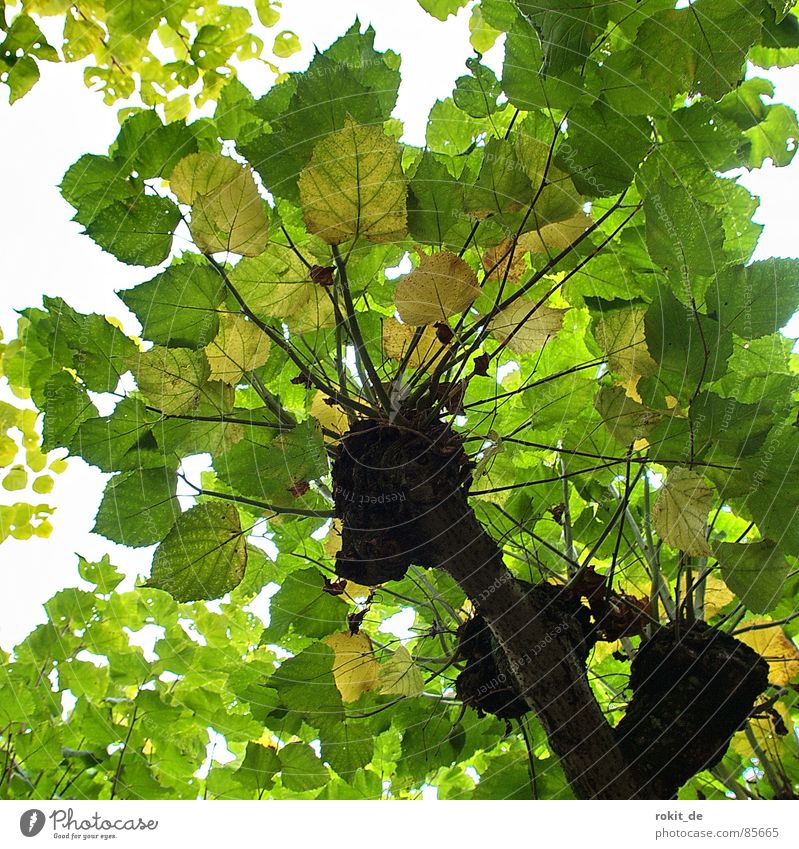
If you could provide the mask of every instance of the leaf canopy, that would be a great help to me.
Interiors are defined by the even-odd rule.
[[[781,766],[752,779],[751,740],[740,731],[716,767],[694,774],[679,791],[682,798],[794,792],[799,763],[775,716],[796,720],[798,582],[797,356],[783,330],[799,309],[799,262],[785,258],[754,258],[761,227],[753,221],[758,202],[737,179],[740,169],[789,165],[796,149],[797,119],[756,69],[799,62],[799,23],[792,3],[700,0],[677,9],[670,3],[481,0],[469,8],[472,45],[481,54],[505,34],[501,73],[477,54],[429,116],[425,146],[406,144],[394,112],[400,78],[399,56],[375,50],[375,32],[356,23],[303,71],[284,75],[260,97],[219,69],[262,49],[247,12],[213,3],[169,8],[153,2],[108,4],[90,22],[66,10],[71,57],[106,51],[114,61],[96,66],[108,98],[126,97],[136,76],[147,109],[126,115],[108,153],[87,153],[66,171],[60,189],[89,238],[124,264],[147,266],[140,283],[118,294],[138,324],[82,314],[56,296],[21,312],[17,339],[2,344],[2,369],[20,404],[0,402],[0,483],[22,501],[0,508],[0,539],[48,536],[52,508],[40,503],[61,467],[49,450],[79,457],[109,476],[93,529],[110,541],[132,547],[155,546],[149,575],[132,588],[109,558],[77,561],[83,589],[64,589],[46,603],[46,620],[2,660],[0,728],[14,727],[14,767],[0,782],[3,798],[413,798],[434,785],[440,798],[530,798],[530,768],[543,799],[574,795],[551,737],[532,712],[519,725],[462,705],[466,656],[457,636],[481,602],[418,551],[406,575],[371,586],[339,577],[336,567],[353,556],[338,504],[368,497],[340,491],[337,467],[346,430],[418,433],[446,421],[467,452],[471,509],[513,577],[525,582],[576,586],[599,639],[586,664],[597,704],[615,727],[631,697],[630,663],[646,639],[667,623],[701,620],[737,636],[769,660],[774,712],[750,720],[749,731],[769,744],[756,755]],[[35,82],[37,62],[54,60],[27,6],[4,26],[6,81],[16,99]],[[145,76],[147,33],[176,49],[175,85],[160,95],[161,64]],[[408,491],[369,493],[382,526],[403,527]],[[216,113],[190,122],[172,94],[201,80]],[[202,771],[210,728],[223,736],[233,759]],[[439,21],[460,13],[466,3],[421,2]],[[147,655],[129,637],[154,624],[160,631]],[[274,27],[278,4],[257,2],[259,21]],[[612,601],[619,641],[596,600]],[[276,55],[294,49],[292,35],[280,35]]]

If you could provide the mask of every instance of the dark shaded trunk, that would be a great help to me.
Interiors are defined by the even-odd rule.
[[[448,572],[464,591],[487,622],[504,651],[520,692],[539,719],[576,795],[588,799],[617,799],[648,798],[648,792],[631,772],[588,683],[584,664],[575,651],[575,645],[583,636],[573,632],[579,627],[576,621],[565,619],[545,604],[539,606],[534,594],[525,593],[504,564],[501,552],[494,541],[483,529],[469,506],[454,495],[440,503],[423,523],[427,537],[441,554],[440,567]]]
[[[452,576],[489,627],[505,659],[493,659],[507,694],[492,688],[506,709],[516,714],[526,703],[537,715],[577,797],[589,799],[672,798],[686,779],[717,760],[737,727],[746,720],[756,698],[767,685],[767,666],[758,655],[730,636],[706,627],[694,628],[687,641],[665,628],[641,647],[632,682],[634,696],[625,719],[616,730],[609,725],[588,682],[586,671],[586,623],[566,604],[555,586],[523,584],[506,568],[500,547],[484,530],[468,502],[471,467],[458,435],[440,421],[412,426],[362,420],[343,439],[333,469],[336,514],[342,521],[342,546],[335,565],[338,575],[368,586],[402,578],[410,564],[441,568]],[[487,702],[464,700],[481,709]],[[721,678],[714,673],[718,666],[727,670]],[[714,711],[721,711],[720,722],[715,721]],[[511,681],[499,669],[509,669]]]

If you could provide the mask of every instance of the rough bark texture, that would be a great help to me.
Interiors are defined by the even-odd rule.
[[[504,719],[517,718],[529,711],[530,707],[519,691],[515,676],[512,672],[506,655],[491,631],[485,619],[480,614],[476,614],[461,625],[458,630],[459,657],[465,661],[465,667],[456,678],[455,686],[458,696],[464,704],[474,708],[479,714],[488,713]],[[527,599],[538,609],[546,610],[556,617],[581,663],[585,664],[596,639],[589,609],[567,593],[564,588],[549,583],[533,584],[517,579]]]
[[[711,628],[701,621],[689,625],[684,623],[679,631],[672,625],[663,629],[641,646],[631,666],[630,686],[634,694],[625,714],[616,728],[617,741],[630,762],[651,781],[656,792],[664,798],[675,795],[680,786],[693,775],[718,764],[727,748],[733,734],[748,716],[756,699],[768,686],[768,663],[753,650],[728,634]]]
[[[505,654],[521,695],[538,716],[577,796],[585,798],[632,798],[644,792],[630,771],[587,681],[583,659],[575,652],[577,622],[559,615],[557,605],[524,590],[504,564],[500,548],[483,529],[468,503],[469,465],[457,435],[440,423],[423,433],[413,429],[365,421],[355,425],[344,441],[333,468],[336,513],[343,521],[342,548],[337,557],[337,574],[368,585],[401,578],[411,563],[440,567],[451,574],[485,619]]]
[[[495,684],[478,693],[466,692],[465,702],[500,715],[518,716],[527,704],[537,715],[577,797],[597,799],[671,798],[685,780],[717,759],[767,683],[767,666],[756,654],[731,637],[701,626],[679,636],[665,628],[643,646],[632,669],[633,700],[628,715],[616,730],[609,725],[587,681],[585,621],[556,588],[525,584],[512,576],[495,541],[485,532],[468,503],[470,465],[457,434],[441,422],[412,427],[369,421],[357,423],[343,440],[333,468],[336,514],[342,521],[342,546],[336,568],[338,575],[368,586],[402,578],[411,563],[446,570],[460,586],[490,629],[503,658],[477,634],[461,691],[468,691],[471,677],[481,668],[496,671]],[[506,689],[505,670],[516,680]]]
[[[561,618],[547,606],[539,606],[531,594],[525,594],[505,565],[496,543],[485,533],[471,509],[455,495],[439,503],[435,516],[430,518],[428,531],[442,555],[439,565],[455,579],[486,620],[505,653],[521,694],[537,715],[576,795],[588,799],[626,799],[648,797],[648,792],[632,774],[588,683],[584,665],[574,649],[574,640],[570,633],[577,624]]]

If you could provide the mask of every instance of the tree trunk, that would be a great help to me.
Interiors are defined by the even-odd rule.
[[[555,614],[537,606],[533,597],[525,594],[504,564],[500,549],[482,527],[471,509],[459,493],[453,493],[420,521],[425,539],[440,556],[438,566],[449,573],[475,605],[488,624],[504,651],[522,694],[543,725],[552,749],[558,756],[572,788],[578,797],[589,799],[620,799],[647,798],[650,794],[633,773],[615,741],[613,730],[606,720],[589,685],[584,666],[573,650],[577,635],[567,633],[568,626]]]
[[[628,714],[616,730],[609,725],[588,682],[585,663],[587,644],[584,625],[551,587],[524,585],[506,568],[500,547],[483,529],[468,501],[472,467],[458,435],[443,423],[422,422],[416,427],[366,421],[355,423],[340,446],[333,468],[336,515],[342,522],[342,546],[336,557],[337,575],[371,586],[402,578],[411,564],[446,570],[464,591],[495,636],[521,698],[537,715],[573,789],[579,797],[593,799],[672,798],[687,778],[719,760],[736,728],[745,721],[755,701],[768,684],[768,665],[754,652],[732,638],[704,625],[687,635],[666,629],[644,646],[631,667],[631,684],[634,694]],[[716,675],[716,666],[729,670],[725,676]],[[721,717],[709,724],[708,716]]]

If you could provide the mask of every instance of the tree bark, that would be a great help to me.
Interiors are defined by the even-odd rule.
[[[499,547],[484,530],[461,493],[454,493],[419,520],[427,544],[439,554],[437,565],[449,573],[475,605],[488,624],[505,653],[522,695],[538,717],[576,795],[588,799],[618,799],[649,798],[651,792],[634,773],[616,744],[613,730],[606,720],[589,685],[584,666],[573,650],[576,635],[567,633],[568,626],[552,612],[537,606],[534,599],[525,594],[505,565]]]

